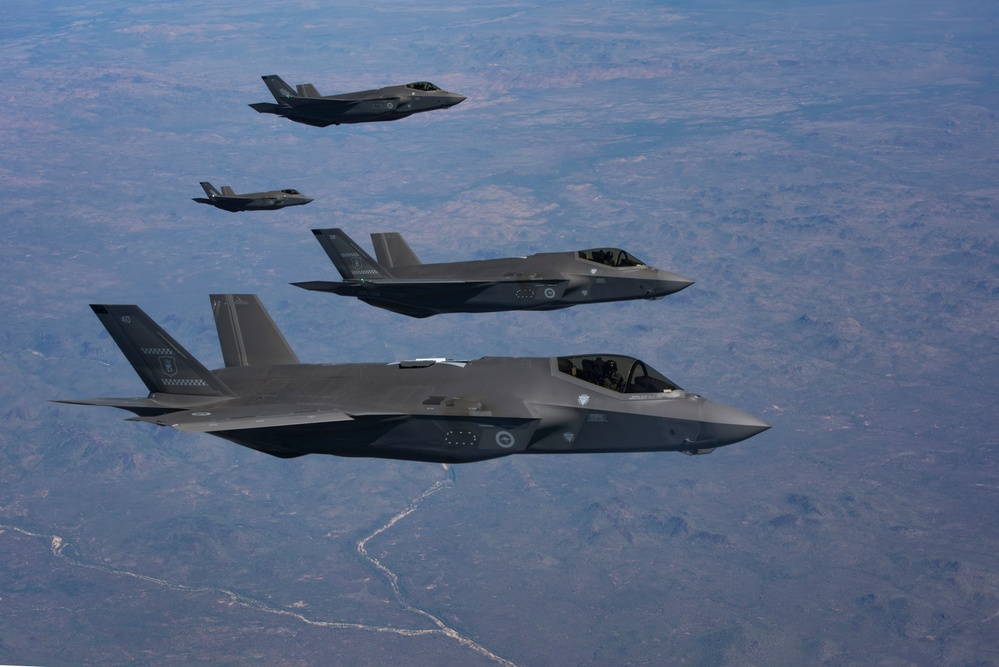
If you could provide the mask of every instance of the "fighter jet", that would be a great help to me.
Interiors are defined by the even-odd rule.
[[[230,212],[238,212],[256,210],[275,210],[291,206],[306,205],[314,200],[305,196],[293,189],[287,189],[263,192],[238,194],[229,186],[222,186],[221,193],[208,182],[200,183],[208,198],[192,198],[196,202],[211,205]]]
[[[465,101],[465,97],[455,93],[448,92],[429,82],[418,82],[370,90],[327,96],[321,96],[313,84],[298,84],[295,91],[276,74],[261,77],[278,103],[257,103],[249,105],[258,112],[279,115],[296,122],[319,127],[344,124],[398,120],[416,113],[451,107]]]
[[[642,361],[622,354],[587,354],[548,358],[486,357],[475,360],[418,359],[388,363],[302,364],[256,296],[227,294],[210,296],[225,367],[209,371],[138,307],[133,305],[91,305],[93,310],[150,391],[147,397],[65,400],[57,402],[119,408],[136,414],[128,420],[171,427],[187,433],[207,433],[283,459],[314,453],[447,463],[471,462],[518,454],[678,451],[696,455],[749,438],[770,426],[740,410],[687,392]]]
[[[305,289],[355,297],[369,304],[409,316],[421,318],[447,312],[489,312],[519,310],[554,310],[581,304],[642,299],[656,300],[690,286],[694,282],[676,274],[653,268],[623,250],[612,248],[597,248],[577,251],[537,254],[524,257],[430,264],[422,264],[399,233],[370,234],[378,260],[372,258],[339,228],[312,231],[343,278],[344,282],[311,281],[292,283]]]

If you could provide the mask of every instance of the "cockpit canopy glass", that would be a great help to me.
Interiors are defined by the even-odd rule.
[[[625,251],[614,248],[599,248],[579,251],[578,256],[582,259],[613,267],[644,267],[648,265]]]
[[[285,194],[292,195],[300,195],[300,194],[297,190],[293,189],[284,189],[281,191]]]
[[[415,82],[413,83],[407,84],[406,88],[429,92],[442,90],[440,88],[433,84],[429,82]]]
[[[680,389],[680,387],[642,361],[631,357],[616,355],[580,355],[557,358],[558,370],[563,373],[605,388],[624,393],[662,393]]]

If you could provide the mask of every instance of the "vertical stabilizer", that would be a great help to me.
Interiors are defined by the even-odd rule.
[[[221,187],[221,192],[223,196],[230,197],[234,197],[235,194],[231,186],[226,185]]]
[[[395,232],[388,233],[376,233],[370,234],[378,262],[386,268],[403,267],[421,265],[420,261],[400,234]]]
[[[214,187],[210,182],[200,182],[201,186],[209,198],[213,198],[221,195]]]
[[[173,339],[154,321],[138,307],[133,305],[90,305],[151,393],[228,397],[234,395],[231,390]]]
[[[310,83],[305,84],[300,84],[296,85],[298,96],[309,98],[317,98],[321,97],[314,85]]]
[[[296,96],[296,92],[285,82],[278,75],[266,75],[261,77],[275,98],[279,103],[286,104],[288,100]]]
[[[224,361],[226,367],[260,365],[298,364],[299,360],[257,296],[252,294],[223,294],[210,296],[211,304]]]
[[[345,280],[352,280],[387,278],[392,277],[389,271],[372,258],[339,228],[312,230],[339,272]]]

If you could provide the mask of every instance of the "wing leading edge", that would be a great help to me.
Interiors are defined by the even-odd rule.
[[[331,409],[327,406],[311,406],[291,404],[271,404],[269,405],[242,405],[207,408],[203,410],[189,410],[160,415],[130,418],[128,421],[148,422],[163,426],[169,426],[186,433],[210,433],[241,429],[260,429],[295,425],[353,421],[354,418],[342,411]]]

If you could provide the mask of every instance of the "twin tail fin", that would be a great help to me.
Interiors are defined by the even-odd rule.
[[[252,294],[216,294],[210,296],[211,303],[220,345],[226,367],[257,365],[275,365],[300,364],[299,359],[257,296]]]
[[[140,308],[134,305],[101,305],[91,307],[151,394],[224,398],[237,396],[215,374],[204,366]],[[219,341],[226,367],[238,366],[299,364],[298,358],[256,295],[248,294],[218,294],[210,296]]]
[[[374,259],[350,238],[342,229],[337,228],[312,230],[317,239],[332,261],[344,280],[365,280],[393,278],[391,271]]]
[[[387,268],[416,266],[422,264],[400,233],[395,232],[387,233],[372,233],[371,238],[378,262]]]
[[[221,196],[220,192],[209,182],[200,182],[201,187],[202,187],[209,199]]]
[[[151,394],[169,394],[189,396],[222,397],[236,396],[227,386],[180,345],[141,309],[134,305],[91,305],[93,310],[130,363]]]

